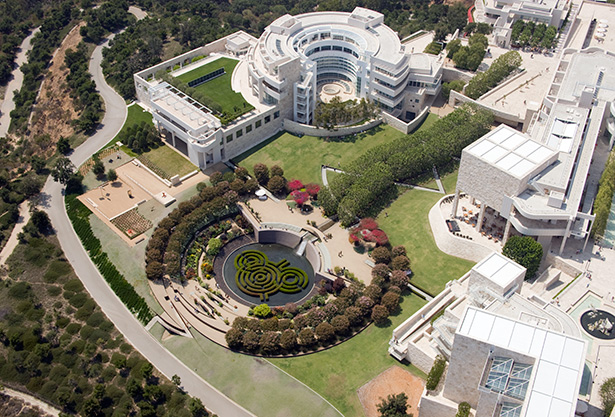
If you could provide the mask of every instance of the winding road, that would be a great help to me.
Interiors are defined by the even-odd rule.
[[[190,394],[201,399],[208,409],[221,416],[234,416],[241,417],[254,415],[227,397],[205,381],[162,346],[139,322],[112,291],[86,253],[73,229],[65,209],[62,185],[54,181],[49,177],[43,190],[46,195],[45,209],[48,213],[54,226],[63,251],[86,288],[104,312],[128,341],[162,373],[170,379],[173,374],[180,376],[183,388]],[[120,130],[126,118],[127,111],[125,102],[105,81],[100,64],[102,60],[102,51],[108,41],[94,49],[89,68],[98,89],[105,103],[105,115],[97,132],[74,151],[70,158],[75,166],[79,166],[98,150],[110,141]]]

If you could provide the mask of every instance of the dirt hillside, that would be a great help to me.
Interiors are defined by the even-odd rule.
[[[73,102],[69,95],[69,89],[65,81],[69,72],[64,63],[67,49],[75,49],[81,40],[80,29],[85,23],[81,22],[69,32],[56,52],[43,82],[32,116],[30,127],[30,135],[34,137],[49,134],[51,144],[55,145],[60,136],[69,137],[74,133],[74,129],[71,125],[71,121],[78,118],[79,114],[73,109]],[[55,146],[49,148],[54,151]]]

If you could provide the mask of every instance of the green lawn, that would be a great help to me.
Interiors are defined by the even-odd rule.
[[[447,255],[440,251],[436,246],[428,219],[428,212],[443,195],[414,189],[406,192],[395,200],[390,207],[381,212],[377,222],[388,235],[392,245],[405,245],[412,263],[411,267],[414,273],[412,281],[425,290],[433,294],[439,293],[448,281],[459,278],[472,267],[474,263],[469,261]],[[447,193],[453,193],[457,179],[457,171],[442,177],[442,182]],[[384,214],[388,212],[388,217]]]
[[[342,139],[327,139],[310,136],[299,137],[287,132],[276,135],[262,144],[233,159],[235,163],[246,168],[251,171],[255,163],[264,163],[270,166],[277,164],[283,168],[287,179],[299,179],[305,183],[312,182],[322,184],[320,171],[322,164],[336,167],[341,163],[352,160],[367,150],[381,144],[390,142],[404,135],[388,125],[381,125],[364,133]]]
[[[299,179],[305,183],[312,182],[322,184],[321,175],[321,164],[337,167],[342,163],[351,161],[373,147],[393,141],[405,135],[385,123],[375,128],[355,136],[349,136],[344,139],[338,138],[321,138],[310,136],[299,137],[288,132],[284,132],[274,136],[268,140],[235,158],[233,162],[251,171],[255,163],[263,163],[269,166],[278,165],[284,169],[286,179]],[[419,129],[429,126],[439,117],[434,114],[429,114]]]
[[[114,146],[118,139],[125,130],[132,126],[140,124],[141,122],[145,122],[153,125],[153,121],[152,114],[146,111],[140,106],[136,104],[127,107],[127,117],[125,122],[120,131],[105,147],[106,148]],[[124,152],[130,156],[136,156],[136,154],[130,150],[127,146],[123,146],[122,149]]]
[[[327,399],[346,416],[360,416],[364,415],[357,393],[357,389],[391,366],[397,365],[423,378],[427,377],[417,368],[411,365],[404,365],[388,354],[388,343],[392,335],[392,330],[424,305],[425,301],[415,295],[405,295],[401,307],[401,311],[396,315],[391,317],[391,325],[384,327],[378,327],[372,324],[364,331],[350,340],[326,351],[301,357],[285,359],[270,359],[269,361],[302,381]],[[417,410],[410,410],[416,415]]]
[[[185,157],[167,145],[162,145],[156,148],[142,154],[171,177],[175,175],[183,176],[199,168],[194,165]]]
[[[237,93],[232,90],[231,83],[232,74],[235,67],[239,62],[238,60],[221,57],[209,63],[176,77],[178,79],[186,84],[191,81],[216,70],[223,67],[225,68],[225,74],[202,84],[195,88],[196,92],[204,95],[221,106],[223,112],[230,114],[236,113],[237,109],[252,108],[243,97],[241,93]]]

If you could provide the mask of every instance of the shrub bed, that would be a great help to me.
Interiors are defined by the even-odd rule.
[[[594,225],[591,232],[593,236],[599,237],[603,237],[606,229],[607,223],[611,208],[613,198],[615,194],[615,152],[612,152],[599,182],[599,187],[593,207],[593,211],[595,215]]]
[[[473,99],[477,99],[490,90],[511,74],[511,73],[519,68],[522,62],[522,59],[519,53],[515,51],[509,51],[496,59],[487,71],[478,74],[471,79],[466,88],[465,93],[467,96]]]
[[[439,383],[444,371],[446,367],[446,360],[440,355],[438,355],[428,375],[426,385],[426,390],[435,390]]]
[[[152,319],[154,315],[145,301],[135,290],[133,286],[128,282],[109,259],[106,253],[102,249],[100,241],[94,234],[91,228],[89,221],[90,210],[78,200],[76,195],[68,195],[66,198],[66,204],[67,212],[72,224],[84,247],[88,252],[90,257],[114,292],[133,314],[135,314],[140,321],[147,323]]]

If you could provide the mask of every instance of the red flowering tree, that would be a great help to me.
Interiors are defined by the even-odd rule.
[[[363,229],[372,230],[378,229],[378,225],[376,221],[372,218],[363,218],[365,219],[361,219],[359,225],[359,229]]]
[[[309,199],[309,195],[307,192],[303,191],[296,190],[291,192],[291,196],[293,199],[297,204],[297,205],[301,206],[306,203]]]
[[[296,191],[301,189],[305,187],[304,186],[303,183],[299,180],[293,180],[288,183],[288,188],[292,191]]]
[[[364,235],[365,240],[372,242],[375,242],[378,246],[382,246],[387,244],[388,242],[388,237],[385,232],[379,229],[375,229]]]
[[[310,196],[310,197],[315,198],[320,190],[320,186],[318,184],[312,183],[310,183],[305,186],[306,190]]]

